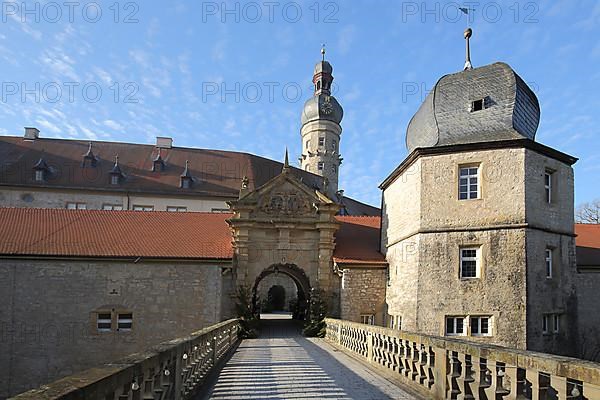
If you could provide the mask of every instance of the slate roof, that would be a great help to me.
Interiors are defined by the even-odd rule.
[[[0,208],[0,255],[7,256],[95,257],[102,258],[200,259],[228,260],[232,258],[232,235],[226,220],[232,217],[231,213],[118,211],[23,208]],[[380,217],[337,217],[341,225],[336,237],[335,261],[347,263],[386,263],[383,257],[378,251]]]
[[[509,65],[501,62],[446,75],[439,79],[409,123],[406,135],[406,143],[409,153],[418,148],[489,141],[525,138],[534,140],[540,117],[540,109],[538,99],[534,93]],[[470,109],[472,102],[483,99],[484,109],[475,112]]]
[[[578,268],[589,268],[600,269],[600,224],[575,224],[576,242],[576,246],[577,264]]]
[[[16,136],[0,136],[0,186],[12,186],[124,192],[165,195],[180,197],[190,196],[234,199],[238,197],[243,176],[249,177],[249,190],[254,190],[282,172],[283,166],[281,162],[242,152],[176,147],[161,150],[161,158],[165,164],[164,171],[152,172],[153,163],[159,154],[156,145],[100,141],[93,141],[92,149],[97,165],[91,168],[89,161],[82,168],[82,162],[89,149],[89,141],[77,140],[40,138],[28,141]],[[345,196],[342,201],[351,215],[379,215],[379,209]],[[323,179],[319,176],[291,166],[291,172],[310,187],[322,189]],[[123,175],[119,185],[110,185],[110,173],[115,165],[115,155],[119,155],[119,168]],[[35,181],[34,167],[42,158],[49,170],[43,182]],[[188,189],[181,188],[181,176],[186,170],[186,160],[190,160],[188,172],[195,183]]]
[[[386,265],[387,263],[383,255],[379,252],[381,217],[355,216],[337,216],[336,218],[341,224],[340,228],[336,233],[336,245],[333,258],[335,262],[347,264],[377,264]]]

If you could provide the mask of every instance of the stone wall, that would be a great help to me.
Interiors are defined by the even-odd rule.
[[[0,300],[4,306],[0,310],[0,383],[0,399],[99,364],[114,361],[128,354],[145,350],[152,345],[183,335],[221,320],[222,266],[193,263],[177,263],[78,261],[47,260],[1,260],[0,265]],[[129,331],[98,332],[96,325],[97,311],[130,311],[133,315],[133,329]]]
[[[67,190],[49,189],[45,190],[35,189],[16,189],[4,188],[0,193],[0,207],[58,208],[66,208],[67,202],[85,203],[88,209],[102,209],[104,204],[120,205],[125,209],[133,209],[133,205],[153,206],[155,211],[166,211],[168,206],[179,207],[187,207],[187,211],[205,211],[209,212],[214,209],[227,210],[226,199],[212,198],[201,198],[189,196],[175,197],[163,197],[159,196],[127,194],[116,192],[100,192],[77,190]]]
[[[417,309],[416,332],[438,336],[445,336],[445,316],[464,316],[466,325],[468,316],[490,316],[491,336],[467,336],[469,340],[506,346],[518,349],[526,349],[526,290],[525,229],[506,229],[478,231],[420,234],[418,250],[418,280],[412,284],[417,286]],[[459,272],[460,264],[459,253],[462,246],[480,247],[480,277],[472,279],[461,279]],[[403,325],[409,322],[403,316]]]
[[[364,266],[348,266],[343,268],[343,273],[340,298],[341,318],[348,321],[361,322],[361,315],[375,315],[375,325],[383,325],[385,321],[385,299],[387,268],[380,266]]]

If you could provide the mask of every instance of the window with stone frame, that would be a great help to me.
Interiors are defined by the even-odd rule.
[[[545,262],[546,274],[546,278],[551,279],[553,276],[553,250],[550,248],[546,248],[545,251]]]
[[[325,143],[325,137],[319,137],[318,140],[318,145],[320,148],[324,147]]]
[[[465,320],[465,316],[447,316],[445,322],[445,334],[448,336],[458,336],[465,335],[466,333]]]
[[[458,186],[459,200],[468,200],[477,199],[480,197],[479,192],[479,166],[465,166],[459,168],[459,179]]]
[[[471,336],[492,336],[491,327],[491,316],[470,316],[470,328]]]
[[[324,162],[318,162],[318,171],[323,171],[324,167]]]
[[[86,203],[78,202],[67,202],[66,204],[66,208],[70,210],[83,210],[87,209],[87,207]]]
[[[103,204],[102,209],[105,210],[123,210],[123,206],[120,204]]]
[[[373,325],[375,324],[375,320],[374,322],[375,317],[374,314],[361,314],[360,319],[361,317],[361,322],[362,324]]]
[[[167,206],[166,211],[171,212],[187,212],[187,207],[183,206]]]
[[[112,315],[111,311],[100,311],[96,313],[96,327],[98,332],[111,332],[112,330]]]
[[[135,211],[154,211],[154,206],[137,205],[133,205],[132,209]]]
[[[465,247],[460,249],[460,279],[471,279],[480,277],[480,247]]]
[[[133,326],[133,314],[130,312],[118,312],[117,317],[117,331],[124,332],[131,331]]]
[[[553,201],[553,178],[554,172],[550,170],[546,170],[544,174],[544,190],[545,202],[550,205]]]

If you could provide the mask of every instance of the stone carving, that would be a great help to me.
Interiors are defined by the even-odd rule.
[[[265,201],[261,205],[260,209],[264,212],[271,215],[305,215],[311,213],[311,206],[309,200],[297,192],[277,192],[279,193],[274,193],[267,197]]]

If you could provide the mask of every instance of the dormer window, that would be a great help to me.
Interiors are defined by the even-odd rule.
[[[183,172],[180,177],[180,187],[184,189],[190,189],[192,185],[193,181],[193,179],[189,166],[189,162],[190,161],[186,160],[185,168]]]
[[[158,148],[158,153],[156,157],[154,158],[153,163],[152,171],[155,172],[160,172],[164,171],[165,167],[165,163],[163,159],[162,158],[161,152],[161,148]]]
[[[96,167],[97,163],[97,159],[93,152],[92,147],[92,142],[89,142],[89,144],[88,151],[83,156],[82,167],[85,167],[87,162],[91,167]]]
[[[119,185],[124,177],[124,175],[121,170],[119,164],[119,158],[117,154],[115,157],[115,163],[113,167],[109,173],[110,177],[110,184],[113,185]]]
[[[483,110],[489,108],[490,104],[489,98],[487,95],[486,97],[479,99],[473,100],[470,105],[469,111],[471,112],[475,112]]]
[[[33,168],[34,169],[35,181],[38,182],[43,182],[45,181],[50,170],[48,166],[43,158],[40,158]]]

